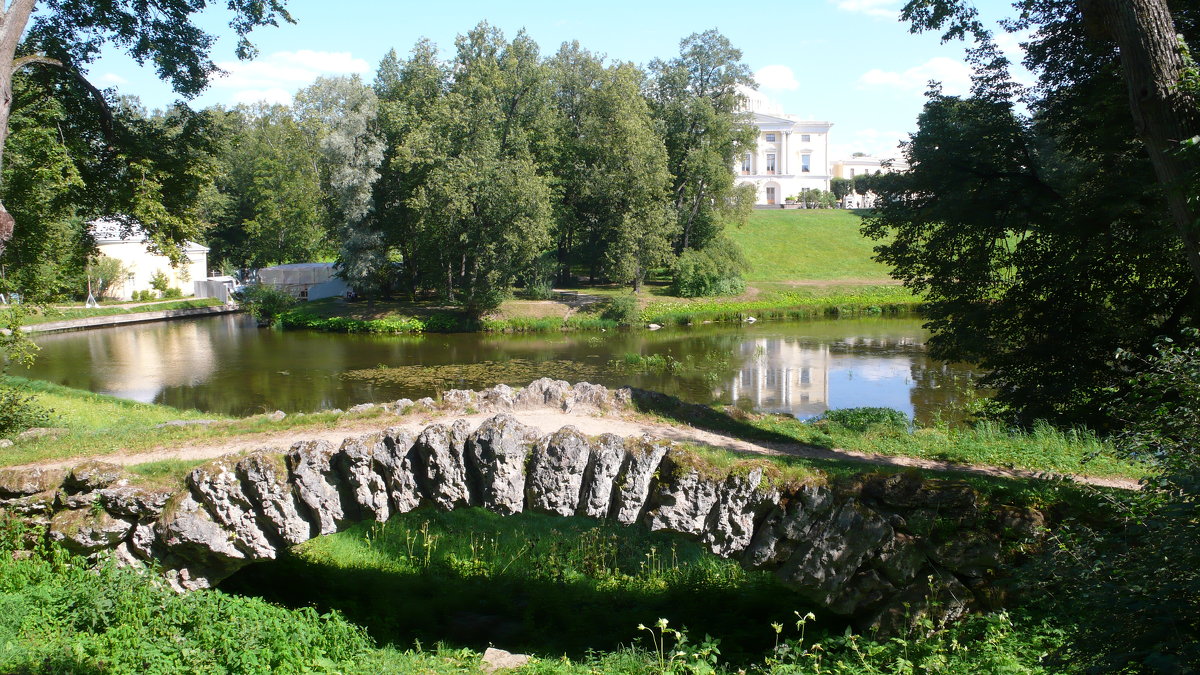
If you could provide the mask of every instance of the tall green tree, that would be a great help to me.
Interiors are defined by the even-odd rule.
[[[429,173],[438,164],[437,147],[427,135],[431,130],[433,113],[442,109],[449,81],[449,71],[439,59],[436,46],[424,38],[413,47],[408,59],[401,61],[393,50],[380,63],[373,86],[379,102],[378,123],[384,154],[373,193],[372,229],[380,234],[379,245],[387,251],[386,257],[396,257],[404,266],[400,286],[413,295],[419,291],[428,273],[425,243],[420,236],[420,213],[410,201],[416,189],[426,181]]]
[[[366,219],[372,207],[372,189],[379,176],[378,168],[384,157],[384,147],[377,130],[378,102],[375,92],[356,76],[333,78],[320,78],[297,95],[295,108],[301,125],[309,131],[321,153],[321,178],[323,193],[327,195],[330,229],[342,242],[339,257],[339,273],[352,287],[372,298],[380,286],[387,261],[381,235],[371,228]]]
[[[605,68],[602,59],[573,44],[565,44],[548,64],[560,126],[557,158],[552,165],[561,198],[556,230],[558,263],[565,274],[573,262],[587,264],[593,278],[599,276],[640,288],[648,270],[666,264],[671,257],[670,242],[674,230],[668,198],[669,180],[665,147],[656,132],[648,106],[640,94],[644,74],[631,64],[618,64]]]
[[[877,248],[880,260],[893,266],[895,275],[926,298],[931,353],[938,358],[975,361],[991,371],[981,382],[997,390],[996,400],[1016,419],[1027,423],[1039,418],[1104,427],[1111,424],[1099,404],[1128,377],[1126,366],[1113,358],[1118,349],[1145,354],[1158,335],[1174,335],[1197,319],[1197,290],[1185,239],[1180,236],[1166,195],[1181,186],[1164,185],[1131,117],[1123,64],[1113,42],[1086,29],[1076,1],[1025,2],[1019,27],[1036,28],[1025,63],[1038,75],[1039,86],[1025,97],[1032,115],[1020,115],[1015,102],[1023,93],[1007,75],[1007,64],[970,10],[956,3],[910,3],[909,10],[942,6],[937,12],[915,14],[918,28],[944,28],[949,36],[968,35],[977,40],[969,55],[977,68],[972,95],[960,98],[932,92],[905,152],[911,171],[874,177],[877,210],[864,227],[868,236],[890,240]],[[1185,42],[1200,37],[1191,21],[1179,24]]]
[[[17,98],[10,121],[7,160],[4,167],[2,196],[16,220],[13,242],[0,253],[0,284],[5,292],[20,291],[30,300],[43,301],[58,299],[83,290],[82,275],[91,246],[81,218],[77,216],[82,180],[71,151],[60,134],[59,126],[65,115],[62,105],[27,78],[18,78],[13,90]]]
[[[508,289],[548,245],[552,219],[551,180],[541,172],[542,156],[553,151],[553,124],[544,70],[536,44],[521,32],[509,43],[497,29],[481,24],[456,40],[456,55],[445,93],[421,111],[421,128],[410,131],[406,146],[394,152],[422,177],[407,199],[417,236],[421,239],[422,278],[427,286],[481,314],[497,306]]]
[[[224,114],[223,133],[224,141],[218,155],[221,169],[217,187],[223,198],[213,217],[216,224],[208,238],[214,264],[225,264],[240,268],[310,261],[330,256],[334,252],[321,193],[319,151],[310,135],[304,132],[288,106],[260,104],[239,107]]]
[[[214,38],[195,23],[193,18],[211,4],[205,0],[162,0],[152,4],[122,0],[43,0],[40,9],[36,0],[10,0],[0,5],[0,160],[3,156],[13,101],[13,77],[20,69],[35,66],[60,70],[91,95],[98,106],[102,129],[111,129],[112,113],[107,110],[102,94],[82,77],[81,67],[95,60],[106,43],[123,47],[138,63],[153,63],[160,77],[170,82],[177,92],[190,97],[206,87],[211,75],[219,70],[209,57]],[[255,52],[246,35],[256,27],[291,20],[282,0],[229,0],[230,26],[239,37],[238,56],[245,59]],[[178,222],[160,222],[143,202],[142,225],[155,235],[161,227],[171,239],[176,239]],[[13,232],[13,218],[4,205],[0,203],[0,252]],[[162,180],[150,174],[153,168],[133,162],[128,163],[128,172],[139,176],[151,190]]]
[[[668,154],[668,165],[672,178],[672,202],[677,223],[674,245],[676,254],[690,248],[703,248],[721,235],[723,220],[744,218],[753,201],[752,186],[736,187],[733,173],[734,159],[754,148],[757,131],[747,115],[740,112],[744,99],[739,88],[755,86],[750,69],[741,59],[743,54],[715,29],[689,36],[681,41],[679,56],[669,61],[653,60],[649,66],[651,75],[647,93]]]

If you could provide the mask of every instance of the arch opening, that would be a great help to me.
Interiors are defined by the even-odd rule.
[[[261,598],[290,607],[314,606],[320,611],[337,610],[352,622],[366,627],[379,643],[410,649],[416,642],[482,650],[491,646],[553,658],[563,655],[579,660],[590,650],[612,652],[646,637],[636,626],[667,618],[672,627],[685,628],[693,641],[709,635],[719,639],[723,660],[751,664],[770,651],[775,637],[770,624],[795,622],[795,611],[807,612],[806,604],[768,572],[744,570],[738,563],[712,555],[696,542],[675,534],[587,518],[521,513],[503,517],[476,506],[448,512],[424,507],[380,523],[360,523],[345,531],[312,540],[275,559],[247,566],[219,584],[222,591]],[[828,625],[839,632],[847,623],[828,616]]]

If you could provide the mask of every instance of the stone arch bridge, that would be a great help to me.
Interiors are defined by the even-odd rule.
[[[992,504],[966,484],[922,478],[915,474],[871,474],[839,479],[789,474],[768,460],[746,460],[718,465],[687,448],[651,438],[589,437],[569,426],[543,436],[502,411],[473,429],[463,420],[429,425],[417,434],[394,428],[344,440],[340,447],[325,441],[298,442],[284,452],[266,449],[219,458],[191,471],[182,485],[167,487],[141,484],[115,466],[91,461],[67,471],[0,469],[0,509],[46,527],[48,537],[85,556],[110,551],[129,564],[155,563],[178,589],[209,588],[247,564],[276,557],[287,548],[363,521],[379,521],[420,507],[446,509],[482,507],[504,515],[525,511],[603,519],[698,538],[713,553],[754,569],[770,570],[798,594],[797,608],[817,608],[854,618],[860,626],[893,630],[926,610],[951,619],[975,608],[992,608],[1002,597],[1000,580],[1013,552],[1039,537],[1046,521],[1039,511]],[[599,387],[543,380],[517,392],[505,387],[483,392],[449,392],[462,405],[515,409],[525,406],[624,405],[629,390],[609,391]]]

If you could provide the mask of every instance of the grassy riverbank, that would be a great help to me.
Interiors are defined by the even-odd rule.
[[[220,300],[213,298],[193,299],[195,298],[143,304],[104,305],[94,308],[55,306],[27,306],[34,312],[24,318],[22,324],[31,325],[59,321],[104,316],[128,315],[169,310],[187,309],[218,306],[223,304]],[[0,309],[0,322],[4,322],[7,309]]]
[[[631,326],[742,322],[747,319],[768,320],[903,314],[919,310],[920,300],[890,279],[886,267],[872,260],[874,243],[859,235],[860,217],[849,211],[755,210],[744,227],[730,229],[729,234],[743,249],[750,264],[747,292],[737,296],[702,298],[671,297],[666,281],[650,281],[636,297],[638,312]],[[487,332],[546,332],[613,329],[619,324],[604,313],[604,306],[614,298],[633,295],[627,287],[579,285],[554,300],[507,300],[494,314],[478,319],[459,309],[432,301],[347,302],[332,299],[305,304],[281,316],[282,327],[358,333]]]
[[[370,304],[332,299],[307,303],[280,316],[279,323],[285,329],[309,329],[333,332],[382,334],[476,332],[544,332],[613,330],[619,328],[618,322],[603,315],[604,303],[613,296],[629,294],[623,289],[582,289],[579,293],[603,298],[583,311],[576,311],[567,304],[555,301],[508,301],[493,315],[475,318],[460,310],[429,302],[388,301]],[[640,310],[631,328],[640,328],[651,324],[678,326],[705,323],[739,323],[751,318],[758,320],[806,319],[911,314],[921,305],[907,290],[895,285],[835,286],[782,287],[769,291],[760,290],[730,298],[677,298],[648,294],[638,299]]]
[[[38,403],[52,411],[51,426],[45,433],[29,438],[17,438],[14,446],[0,449],[0,466],[9,466],[81,456],[101,457],[122,452],[139,452],[161,447],[178,447],[243,435],[266,435],[294,429],[327,429],[342,423],[380,416],[379,409],[353,414],[328,412],[287,416],[280,421],[263,414],[241,418],[138,402],[66,387],[43,381],[8,376],[3,378],[6,384],[19,386],[35,395]]]

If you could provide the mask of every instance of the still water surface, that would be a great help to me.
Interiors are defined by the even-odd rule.
[[[449,388],[482,388],[501,382],[519,387],[540,376],[617,386],[628,385],[661,391],[698,403],[733,403],[755,409],[811,417],[833,407],[884,406],[900,409],[925,423],[962,399],[976,373],[966,366],[933,361],[924,354],[926,334],[918,319],[869,318],[698,327],[659,331],[520,335],[468,334],[409,336],[369,336],[258,329],[245,314],[38,336],[42,352],[28,376],[140,401],[239,415],[275,410],[306,411],[430,395]],[[632,372],[618,363],[631,354],[670,356],[684,364],[680,372]]]

